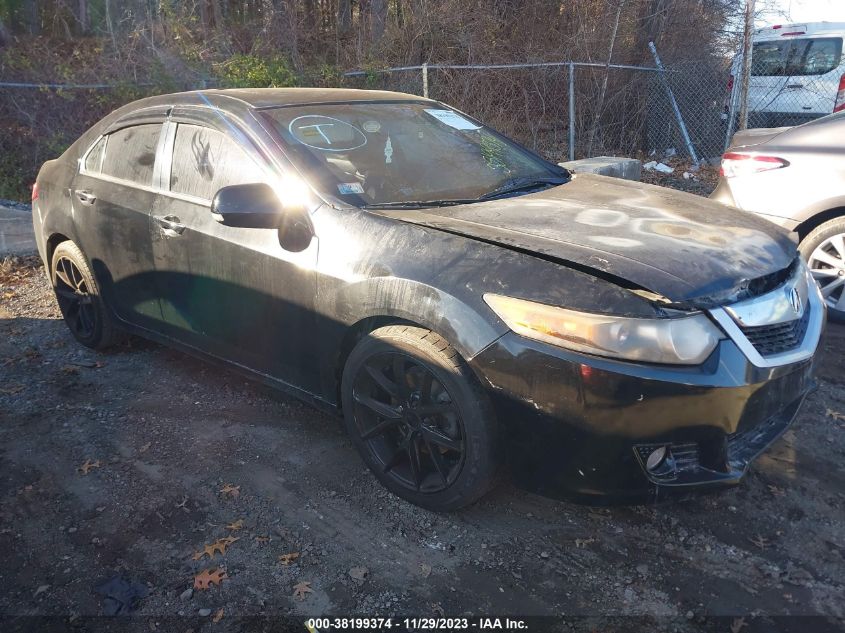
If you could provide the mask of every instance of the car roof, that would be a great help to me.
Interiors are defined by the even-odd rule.
[[[252,108],[263,108],[324,103],[422,100],[425,98],[410,94],[390,91],[336,88],[239,88],[235,89],[209,89],[155,96],[135,102],[138,108],[153,105],[196,105],[198,100],[207,105],[225,107],[226,103],[234,101]]]
[[[819,36],[841,35],[845,34],[845,22],[831,22],[823,21],[821,22],[811,22],[787,24],[787,23],[764,27],[756,29],[754,33],[754,41],[780,40],[785,33],[796,32],[796,36],[790,36],[790,39],[798,39],[809,38]],[[796,29],[801,29],[801,31],[796,31]]]

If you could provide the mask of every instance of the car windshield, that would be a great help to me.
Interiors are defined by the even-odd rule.
[[[412,208],[417,206],[453,204],[491,197],[514,195],[566,182],[568,175],[566,171],[547,162],[488,128],[440,104],[429,102],[360,102],[275,108],[264,112],[282,138],[290,156],[318,188],[356,206]]]

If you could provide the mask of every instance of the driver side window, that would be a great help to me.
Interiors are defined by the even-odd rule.
[[[169,189],[173,192],[192,196],[206,200],[211,200],[219,189],[228,185],[266,182],[265,172],[235,140],[216,130],[200,126],[179,123],[176,131]]]

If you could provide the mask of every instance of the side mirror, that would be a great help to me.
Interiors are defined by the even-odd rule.
[[[218,221],[228,226],[247,228],[270,228],[278,230],[280,246],[291,252],[300,252],[308,248],[314,235],[314,229],[306,210],[297,206],[287,208],[279,199],[276,193],[269,185],[262,183],[234,185],[221,188],[216,194],[212,202],[211,210]]]
[[[264,183],[233,185],[221,188],[215,195],[210,209],[224,225],[248,228],[277,228],[282,224],[285,211],[278,197],[272,188]]]

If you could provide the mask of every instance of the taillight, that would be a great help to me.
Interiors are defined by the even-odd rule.
[[[845,74],[840,79],[837,93],[833,111],[834,113],[839,112],[845,110]]]
[[[727,178],[732,178],[777,169],[788,166],[789,162],[781,158],[764,155],[729,152],[722,155],[721,167],[720,171],[721,175]]]
[[[32,186],[31,195],[31,199],[33,202],[37,200],[39,196],[38,185],[36,181]]]

